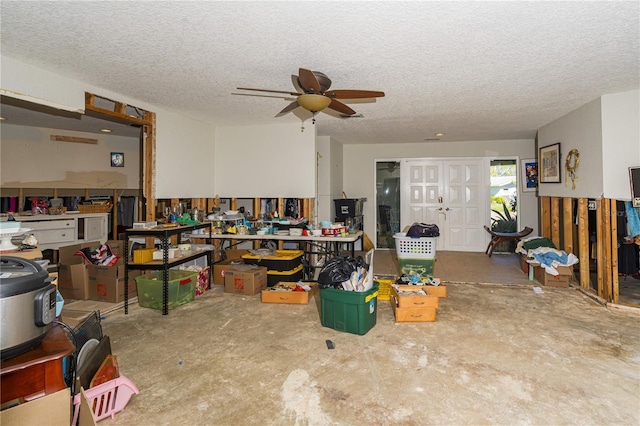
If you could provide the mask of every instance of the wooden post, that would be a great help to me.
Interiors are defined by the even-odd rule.
[[[603,231],[602,229],[603,239],[603,259],[602,263],[603,273],[603,295],[606,300],[610,302],[613,300],[612,282],[612,273],[610,265],[611,253],[612,237],[611,232],[610,199],[602,199],[602,223]]]
[[[257,222],[260,216],[261,210],[261,199],[259,198],[254,198],[253,200],[253,204],[254,218],[256,219],[256,225],[259,225],[259,222]],[[257,241],[253,241],[253,249],[259,249],[260,247],[260,241],[255,240]]]
[[[563,200],[563,230],[564,250],[568,253],[573,253],[574,250],[573,245],[573,222],[574,224],[573,215],[573,202],[572,198],[566,197]]]
[[[303,202],[304,217],[306,218],[309,224],[312,224],[313,214],[313,198],[305,198]]]
[[[284,212],[285,208],[284,207],[284,198],[278,198],[278,207],[277,209],[279,217],[282,218],[284,217]],[[284,242],[282,241],[278,241],[278,249],[281,250],[284,248]]]
[[[260,202],[260,198],[254,198],[253,201],[253,216],[257,221],[260,216],[260,210],[262,207],[262,203]]]
[[[560,233],[560,210],[559,203],[560,199],[557,197],[551,197],[551,207],[550,211],[551,217],[550,216],[551,229],[551,238],[553,242],[558,249],[562,249],[563,245],[561,244]]]
[[[599,296],[605,298],[604,283],[604,270],[603,266],[604,256],[604,240],[605,236],[603,232],[603,219],[602,208],[603,200],[602,199],[595,201],[597,202],[596,217],[596,240],[597,254],[596,258],[597,266],[597,287]]]
[[[145,127],[146,132],[142,132],[144,140],[142,145],[144,150],[143,159],[143,195],[146,199],[145,221],[151,221],[155,220],[155,213],[156,197],[155,193],[156,171],[155,159],[156,155],[156,114],[151,112],[145,111],[145,120],[148,122]],[[152,244],[154,240],[151,238]]]
[[[611,266],[612,280],[612,287],[613,295],[612,299],[613,303],[619,303],[619,284],[618,267],[619,269],[618,261],[617,232],[617,209],[616,200],[611,200],[611,205],[610,209],[611,213],[611,233],[612,237],[610,262]]]
[[[278,198],[278,214],[280,218],[284,217],[284,209],[285,211],[284,204],[284,198]]]
[[[117,241],[118,237],[118,190],[114,188],[113,192],[113,196],[112,219],[112,239]]]
[[[24,192],[23,188],[19,188],[18,193],[18,201],[17,210],[19,210],[15,213],[21,213],[24,209],[24,201],[23,203],[24,196]]]
[[[585,197],[578,199],[578,210],[577,214],[578,218],[578,250],[580,278],[580,285],[582,289],[589,290],[590,286],[590,264],[589,247],[590,243],[589,239],[588,220],[588,201]]]
[[[540,218],[541,224],[540,235],[543,237],[551,238],[551,232],[550,215],[551,203],[549,197],[544,196],[540,198]]]

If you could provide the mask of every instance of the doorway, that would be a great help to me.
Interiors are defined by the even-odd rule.
[[[517,159],[495,159],[490,161],[489,171],[490,177],[490,206],[491,230],[498,232],[518,232],[518,180]],[[516,241],[507,241],[496,246],[493,253],[514,253],[516,246]]]
[[[400,162],[394,160],[390,161],[376,161],[376,249],[395,249],[395,241],[393,237],[395,233],[400,231]]]
[[[485,251],[488,240],[488,236],[483,227],[488,222],[487,207],[489,203],[489,173],[488,160],[481,158],[454,158],[450,159],[430,159],[402,160],[401,165],[401,205],[407,207],[401,210],[401,228],[416,222],[436,224],[440,230],[437,246],[437,250],[481,252]]]

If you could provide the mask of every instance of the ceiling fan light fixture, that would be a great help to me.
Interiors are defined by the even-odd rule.
[[[331,99],[323,95],[313,94],[303,94],[297,97],[298,104],[307,110],[313,112],[317,112],[321,111],[326,108],[331,104]]]

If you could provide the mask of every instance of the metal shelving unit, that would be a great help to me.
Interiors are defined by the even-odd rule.
[[[205,222],[197,225],[178,226],[163,228],[135,229],[132,228],[125,231],[125,248],[124,252],[125,272],[125,283],[128,283],[129,270],[162,270],[163,274],[163,302],[162,315],[168,315],[168,293],[169,269],[179,265],[203,256],[207,256],[209,268],[208,279],[211,286],[212,280],[213,250],[207,249],[188,255],[173,259],[169,259],[169,252],[170,240],[172,236],[177,235],[177,241],[181,244],[181,237],[183,233],[189,233],[201,229],[208,229],[211,234],[211,222]],[[163,252],[163,259],[144,263],[129,263],[129,238],[132,236],[145,237],[152,237],[160,240]],[[128,285],[125,285],[124,309],[126,314],[128,314]]]

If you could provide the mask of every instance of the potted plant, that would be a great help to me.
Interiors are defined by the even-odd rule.
[[[492,209],[492,211],[496,217],[492,214],[492,218],[491,229],[495,232],[513,233],[517,232],[517,216],[511,212],[504,201],[502,203],[502,212]],[[495,252],[514,252],[517,244],[515,241],[506,241],[496,246]]]

